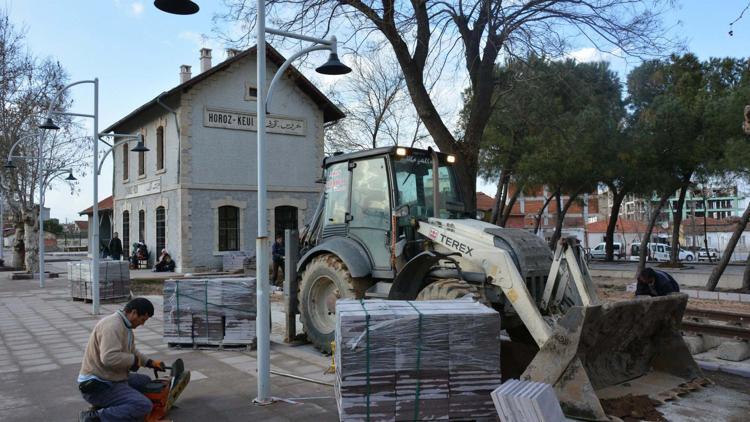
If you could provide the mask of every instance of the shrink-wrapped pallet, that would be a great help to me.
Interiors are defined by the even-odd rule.
[[[223,267],[223,271],[230,272],[238,271],[244,269],[246,265],[246,260],[248,259],[248,255],[243,251],[234,252],[223,255],[222,259]]]
[[[473,420],[483,418],[496,418],[490,392],[500,384],[500,316],[496,311],[470,300],[442,301],[426,301],[338,300],[336,310],[336,398],[341,420]]]
[[[99,291],[101,300],[105,300],[124,299],[130,296],[130,273],[127,261],[100,260],[99,263]],[[93,297],[92,288],[92,260],[81,260],[83,261],[69,262],[67,266],[67,274],[70,285],[71,297],[75,299],[84,300],[91,300]]]
[[[164,287],[164,340],[169,343],[197,345],[243,345],[252,344],[255,340],[256,298],[256,278],[219,278],[217,279],[196,279],[166,280]]]

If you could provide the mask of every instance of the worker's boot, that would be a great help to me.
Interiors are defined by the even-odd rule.
[[[79,418],[79,422],[100,422],[100,420],[97,409],[91,408],[90,409],[84,410],[80,412]]]

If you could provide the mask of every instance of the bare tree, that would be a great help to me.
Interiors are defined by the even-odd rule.
[[[412,101],[425,127],[440,150],[457,155],[456,168],[463,196],[470,211],[475,209],[479,143],[492,109],[496,79],[494,68],[501,54],[511,57],[525,57],[532,53],[542,56],[560,56],[581,39],[604,51],[616,50],[626,55],[649,56],[662,50],[668,42],[664,37],[659,13],[673,2],[666,0],[531,0],[508,2],[497,0],[453,0],[436,2],[384,0],[380,2],[356,0],[269,0],[265,4],[271,24],[284,30],[321,36],[333,33],[349,48],[358,49],[369,41],[390,47],[399,64]],[[464,76],[472,93],[464,131],[457,134],[451,129],[453,116],[442,116],[436,105],[438,98],[428,87],[438,74],[458,72]],[[239,35],[227,37],[239,43],[250,44],[256,16],[255,3],[244,0],[223,0],[227,6],[225,13],[215,16],[215,22],[230,22],[233,29],[240,29]]]
[[[352,63],[353,71],[352,75],[342,80],[328,95],[334,98],[345,111],[347,118],[339,121],[326,131],[326,148],[327,152],[362,150],[390,145],[398,145],[415,146],[427,138],[424,128],[408,98],[403,75],[394,59],[385,52],[374,51],[356,57]]]
[[[25,266],[28,271],[33,271],[38,261],[38,215],[40,208],[38,185],[40,178],[44,186],[50,186],[56,179],[60,168],[64,167],[79,171],[85,167],[84,157],[89,154],[89,142],[82,142],[81,138],[76,136],[79,128],[66,119],[56,119],[62,129],[56,133],[45,135],[36,129],[40,116],[54,94],[63,86],[67,77],[60,64],[48,59],[40,60],[28,53],[24,44],[24,32],[15,28],[4,12],[0,11],[0,65],[0,152],[6,158],[11,147],[24,138],[28,138],[16,146],[13,155],[23,157],[16,160],[16,168],[12,170],[3,169],[0,187],[9,206],[15,228],[15,240],[12,266],[17,267]],[[70,106],[70,101],[63,98],[60,109]],[[39,165],[40,151],[42,166]]]

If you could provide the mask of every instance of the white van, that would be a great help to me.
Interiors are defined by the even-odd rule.
[[[606,259],[606,243],[603,242],[598,244],[595,248],[591,249],[590,253],[591,259],[598,259],[602,260]],[[613,259],[621,259],[625,256],[623,248],[621,243],[613,242]]]

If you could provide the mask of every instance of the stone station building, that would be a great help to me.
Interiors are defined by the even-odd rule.
[[[178,271],[187,272],[222,269],[222,255],[243,252],[254,256],[257,217],[256,114],[256,51],[255,47],[243,51],[227,50],[227,60],[211,66],[211,49],[201,49],[201,74],[191,76],[190,66],[181,66],[180,85],[159,95],[107,128],[105,132],[143,134],[148,153],[128,153],[136,141],[119,144],[114,149],[113,194],[114,198],[113,227],[129,250],[133,243],[143,239],[149,249],[151,265],[165,247],[176,261]],[[321,177],[324,124],[345,117],[340,110],[297,70],[291,67],[278,83],[267,118],[266,154],[268,223],[270,238],[288,228],[301,228],[314,212],[323,187],[315,181]],[[266,90],[276,70],[286,59],[274,49],[267,45]]]

